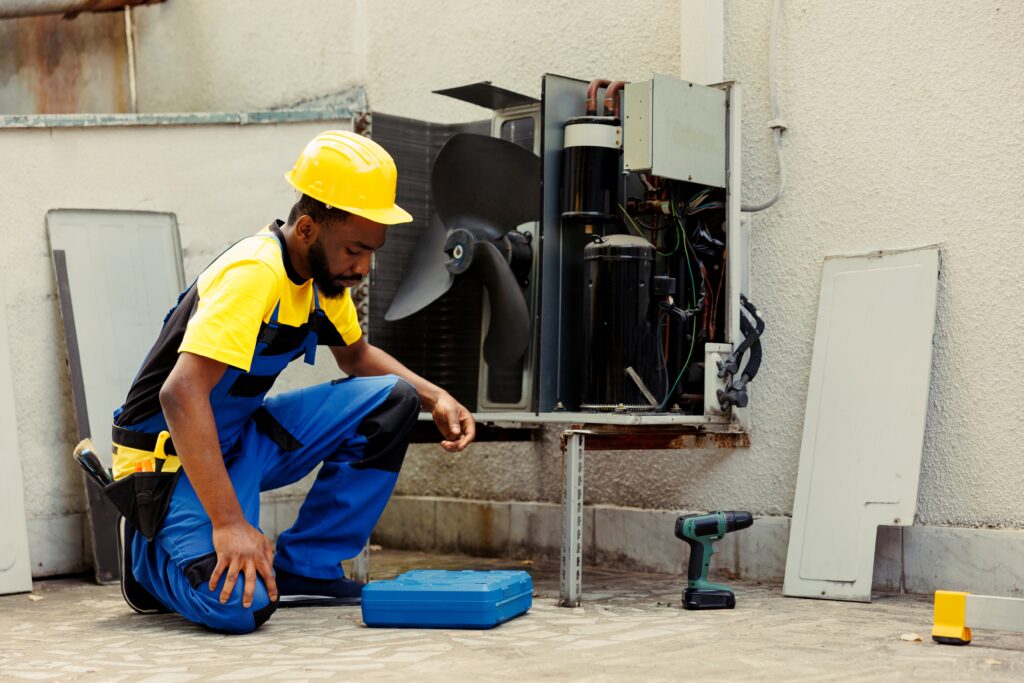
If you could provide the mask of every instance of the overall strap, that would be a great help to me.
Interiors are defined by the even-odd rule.
[[[314,309],[309,318],[309,333],[306,339],[304,363],[314,365],[318,341],[318,334],[320,327],[326,319],[326,314],[320,306],[319,291],[314,281],[313,284],[313,301]]]

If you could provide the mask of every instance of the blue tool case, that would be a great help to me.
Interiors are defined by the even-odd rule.
[[[417,570],[404,573],[392,580],[374,581],[365,586],[362,593],[362,618],[368,627],[403,627],[485,629],[492,628],[526,612],[532,605],[533,584],[530,575],[523,571],[462,571]]]

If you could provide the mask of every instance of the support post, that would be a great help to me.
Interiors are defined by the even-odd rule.
[[[584,435],[578,431],[569,431],[562,434],[563,478],[562,507],[562,535],[560,597],[559,605],[563,607],[578,607],[581,603],[583,555],[582,545],[583,539],[583,503]]]
[[[356,581],[365,583],[369,581],[370,565],[370,556],[369,541],[362,549],[359,554],[352,558],[352,574],[351,578]]]

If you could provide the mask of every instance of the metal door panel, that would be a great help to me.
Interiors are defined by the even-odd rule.
[[[830,259],[824,265],[784,591],[787,595],[869,601],[877,526],[912,524],[915,510],[925,425],[935,319],[939,256],[937,248]]]
[[[0,521],[0,594],[32,591],[31,567],[24,508],[24,495],[20,455],[17,440],[13,386],[10,363],[9,342],[5,300],[2,288],[0,288]]]

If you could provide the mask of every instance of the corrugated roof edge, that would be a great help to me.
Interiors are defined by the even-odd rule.
[[[93,114],[41,115],[37,114],[19,115],[0,115],[0,129],[54,128],[134,126],[176,126],[199,125],[243,125],[354,119],[358,115],[347,107],[326,107],[317,109],[294,109],[241,112],[150,113],[136,114]]]

